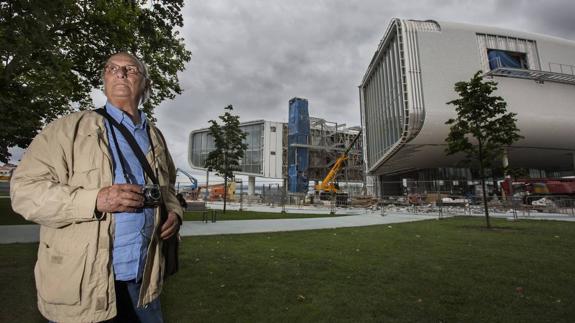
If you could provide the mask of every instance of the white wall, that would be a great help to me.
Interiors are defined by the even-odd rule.
[[[282,147],[283,129],[283,124],[278,122],[265,121],[264,128],[264,137],[263,160],[263,177],[282,178],[283,146]],[[270,127],[275,127],[276,131],[272,132]],[[273,151],[276,154],[272,154]]]

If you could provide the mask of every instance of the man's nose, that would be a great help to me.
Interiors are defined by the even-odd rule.
[[[115,74],[117,77],[122,78],[126,78],[127,76],[127,68],[123,67],[119,67]]]

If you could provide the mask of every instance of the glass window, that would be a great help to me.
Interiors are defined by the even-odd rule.
[[[246,137],[244,141],[248,146],[244,154],[244,157],[240,159],[240,167],[243,172],[256,173],[261,173],[263,158],[263,137],[264,123],[252,125],[240,126],[242,131],[246,132]],[[209,153],[215,149],[215,144],[213,139],[207,131],[195,134],[194,135],[193,140],[192,163],[200,168],[204,166]]]
[[[488,49],[488,54],[490,69],[494,69],[503,67],[523,69],[528,69],[527,57],[526,53],[508,51],[492,49]]]

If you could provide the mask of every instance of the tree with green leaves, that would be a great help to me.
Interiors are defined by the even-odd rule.
[[[191,53],[185,47],[177,29],[183,26],[182,10],[183,0],[150,1],[146,0],[105,0],[83,1],[57,0],[48,1],[38,0],[0,0],[0,113],[2,117],[0,127],[0,161],[7,162],[10,156],[8,150],[12,146],[27,147],[36,134],[47,122],[73,111],[94,108],[90,92],[102,85],[101,76],[106,58],[115,53],[125,51],[138,56],[148,65],[152,84],[152,96],[142,109],[153,119],[152,110],[166,99],[171,99],[182,92],[176,72],[183,71],[185,62],[190,61]]]
[[[446,139],[447,144],[446,153],[450,155],[462,152],[466,157],[464,161],[468,164],[475,162],[479,167],[479,172],[482,188],[482,195],[485,212],[486,224],[490,229],[489,213],[487,205],[485,178],[485,169],[491,167],[494,162],[500,162],[506,148],[523,137],[519,133],[517,125],[516,113],[507,111],[507,105],[503,98],[493,94],[497,89],[497,83],[493,81],[485,81],[482,76],[482,72],[478,71],[469,82],[457,82],[454,89],[459,94],[459,98],[446,103],[454,106],[458,117],[447,120],[446,124],[450,126],[450,131]]]
[[[233,180],[235,171],[241,170],[240,165],[240,161],[244,156],[247,145],[245,142],[246,134],[240,128],[239,116],[232,114],[233,108],[231,104],[225,108],[226,112],[218,118],[223,122],[220,126],[216,120],[210,120],[209,134],[211,135],[214,141],[215,150],[210,152],[205,163],[205,167],[210,171],[216,171],[217,175],[224,178],[224,206],[223,211],[225,214],[226,208],[226,204],[228,192],[228,180]]]

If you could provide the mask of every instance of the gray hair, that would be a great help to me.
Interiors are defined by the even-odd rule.
[[[151,95],[151,81],[149,77],[149,72],[147,67],[145,63],[140,59],[136,56],[130,53],[126,52],[117,52],[117,53],[110,55],[105,62],[104,67],[107,64],[111,57],[118,55],[125,55],[129,56],[136,62],[141,73],[144,78],[143,87],[144,87],[141,95],[139,104],[142,105],[148,101]],[[104,85],[104,91],[105,89],[105,82],[103,82],[104,78],[105,68],[102,71],[101,78]]]

